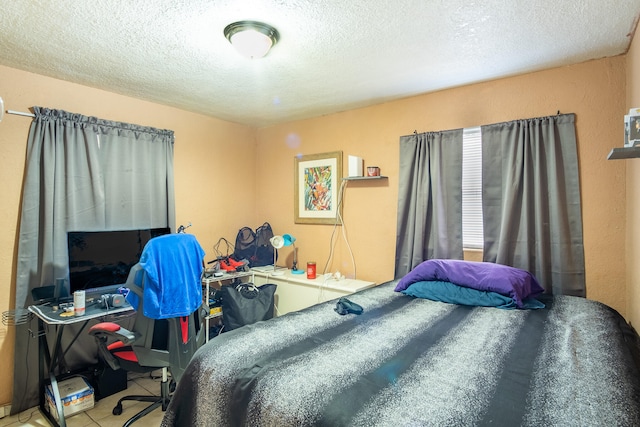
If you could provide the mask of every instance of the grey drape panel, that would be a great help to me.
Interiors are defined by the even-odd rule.
[[[484,246],[484,260],[521,268],[532,272],[548,292],[581,296],[585,296],[584,259],[578,162],[574,114],[568,114],[482,126]]]
[[[462,236],[462,129],[455,130],[408,135],[400,137],[400,160],[395,277],[400,278],[425,259],[440,258],[463,259]]]
[[[163,130],[104,120],[58,110],[34,107],[35,116],[29,132],[27,151],[27,162],[19,236],[15,301],[17,309],[31,304],[31,288],[53,284],[56,278],[68,278],[67,231],[80,231],[175,227],[173,160],[174,131]],[[36,329],[34,320],[32,325],[19,326],[16,336],[15,376],[12,409],[13,413],[37,404],[37,367],[33,350],[37,348],[37,341],[29,336],[27,328]],[[78,359],[95,361],[95,354],[82,354],[82,344],[72,348],[79,352]],[[68,328],[71,334],[75,328]]]

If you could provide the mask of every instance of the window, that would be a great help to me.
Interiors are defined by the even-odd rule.
[[[462,220],[463,248],[468,249],[483,249],[483,223],[482,200],[482,160],[481,127],[465,128],[463,134],[462,184]]]

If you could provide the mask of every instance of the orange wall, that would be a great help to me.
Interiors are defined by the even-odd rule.
[[[294,224],[292,179],[295,155],[342,150],[345,162],[348,154],[364,157],[366,165],[378,165],[389,181],[348,183],[344,201],[344,217],[349,241],[356,263],[358,278],[380,282],[393,278],[394,268],[398,181],[399,136],[414,132],[444,130],[554,114],[575,112],[579,150],[588,297],[609,304],[625,315],[627,309],[625,301],[625,162],[605,160],[611,148],[622,145],[622,118],[625,106],[625,59],[621,56],[432,93],[361,109],[259,129],[257,140],[257,207],[260,218],[270,221],[276,233],[289,232],[296,236],[300,262],[315,261],[323,268],[329,256],[332,226]],[[352,276],[354,272],[348,248],[338,230],[338,241],[333,263],[328,269]]]
[[[5,103],[5,109],[24,111],[35,105],[60,109],[106,119],[175,130],[174,160],[176,200],[176,217],[179,224],[194,223],[188,231],[194,233],[207,253],[207,259],[214,257],[213,246],[220,237],[235,239],[235,234],[240,227],[253,223],[255,204],[255,184],[254,163],[255,129],[111,93],[0,66],[0,93]],[[26,144],[31,118],[5,114],[0,126],[0,182],[2,186],[2,201],[0,208],[0,293],[0,311],[12,310],[15,293],[15,262],[19,221],[19,214],[26,150]],[[14,329],[0,324],[0,387],[0,406],[11,402],[13,378]]]
[[[277,234],[290,233],[296,236],[300,262],[316,261],[321,272],[329,256],[332,226],[293,224],[293,156],[342,150],[345,162],[348,154],[363,156],[366,165],[377,165],[389,179],[385,181],[348,183],[344,200],[345,229],[357,269],[353,267],[348,247],[339,227],[333,262],[327,270],[378,282],[392,279],[394,266],[398,175],[398,141],[400,136],[412,133],[457,128],[554,114],[558,111],[576,113],[581,175],[587,286],[588,297],[607,303],[622,313],[638,313],[637,288],[635,304],[626,305],[625,268],[625,161],[605,161],[609,150],[622,144],[622,119],[625,109],[625,57],[621,56],[433,93],[361,109],[256,130],[216,119],[0,66],[0,93],[8,109],[25,111],[34,104],[103,118],[175,130],[175,166],[177,219],[181,223],[193,222],[192,230],[212,259],[213,245],[221,236],[233,241],[238,228],[245,225],[257,226],[268,220]],[[10,297],[0,299],[0,311],[11,309],[15,286],[15,255],[27,136],[30,119],[6,114],[0,126],[0,181],[3,185],[0,215],[0,293]],[[14,338],[12,329],[0,324],[0,370],[12,373]],[[11,375],[2,375],[0,379],[0,405],[11,402]],[[290,255],[283,248],[282,255],[290,261]],[[640,205],[634,212],[640,216]]]
[[[626,255],[627,267],[627,317],[638,331],[640,323],[640,264],[637,260],[640,256],[640,196],[637,191],[640,184],[640,159],[625,160],[626,168],[627,225]],[[638,77],[640,73],[640,39],[635,39],[626,57],[627,61],[627,84],[626,111],[631,108],[640,107],[640,81]]]

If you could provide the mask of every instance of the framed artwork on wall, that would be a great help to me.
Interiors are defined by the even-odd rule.
[[[308,224],[341,224],[341,217],[337,211],[342,208],[338,204],[339,188],[342,178],[342,151],[300,156],[294,158],[294,211],[295,223]]]

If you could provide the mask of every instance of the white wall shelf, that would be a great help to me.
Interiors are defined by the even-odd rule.
[[[375,180],[388,179],[388,177],[386,176],[354,176],[352,177],[346,177],[342,178],[343,180],[348,181],[353,181],[360,180],[358,181],[371,180]]]
[[[610,152],[607,158],[609,160],[621,159],[640,158],[640,147],[621,147],[619,148],[613,148]]]

